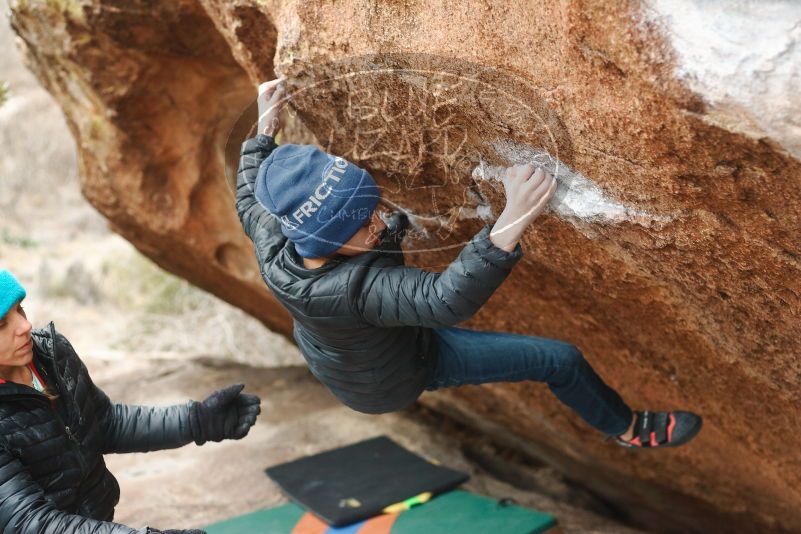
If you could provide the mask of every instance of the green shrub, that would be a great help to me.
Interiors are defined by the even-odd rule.
[[[7,82],[0,82],[0,106],[1,106],[5,103],[8,98],[9,91],[8,84]]]

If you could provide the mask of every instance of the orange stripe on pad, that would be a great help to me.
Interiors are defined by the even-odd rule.
[[[329,527],[327,524],[311,513],[307,512],[300,519],[291,532],[291,534],[324,534]]]
[[[399,514],[395,513],[396,514],[384,514],[370,519],[359,529],[357,534],[389,534]]]

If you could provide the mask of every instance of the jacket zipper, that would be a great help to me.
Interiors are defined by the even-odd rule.
[[[80,449],[80,443],[70,427],[63,420],[55,407],[50,402],[50,407],[72,446],[78,458],[81,470],[82,476],[86,474],[88,466]],[[48,324],[52,343],[51,354],[56,385],[58,386],[65,381],[59,376],[56,349],[56,339],[55,328],[52,321]],[[71,410],[70,402],[72,399],[67,395],[64,399],[64,405],[69,417]],[[34,398],[48,402],[48,399],[41,393],[34,390]]]
[[[53,408],[46,396],[41,393],[36,391],[29,393],[3,396],[2,400],[7,401],[12,400],[31,399],[45,403],[50,407],[56,420],[59,424],[67,437],[78,458],[82,475],[86,474],[88,466],[80,450],[80,443],[69,426],[65,424],[58,412],[57,409]]]
[[[63,428],[68,438],[72,444],[79,461],[82,477],[86,474],[88,467],[85,459],[80,448],[80,443],[68,425],[65,424],[56,408],[51,405],[53,411],[56,418]],[[57,384],[65,381],[59,376],[56,349],[56,339],[55,328],[52,320],[49,324],[49,329],[51,334],[52,348],[52,357],[54,370]],[[75,402],[71,397],[64,399],[65,407],[69,416],[70,408],[69,401]],[[73,419],[78,418],[79,414],[75,412]],[[38,391],[37,394],[41,395]]]
[[[80,442],[74,434],[69,426],[65,424],[58,412],[59,411],[51,406],[53,412],[57,421],[58,421],[71,443],[79,461],[82,477],[87,473],[88,466],[80,448]]]

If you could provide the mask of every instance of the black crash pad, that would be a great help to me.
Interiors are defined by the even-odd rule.
[[[266,473],[296,502],[332,526],[344,526],[380,514],[385,507],[401,502],[426,492],[437,494],[455,488],[469,478],[467,474],[434,464],[403,448],[387,437],[381,436],[351,445],[306,457],[287,463],[267,468]]]

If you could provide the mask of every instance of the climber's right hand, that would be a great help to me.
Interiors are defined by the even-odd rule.
[[[524,164],[507,168],[502,179],[507,199],[505,208],[497,220],[490,234],[491,241],[498,247],[511,252],[528,226],[543,212],[556,190],[556,181],[552,175],[531,164]]]

